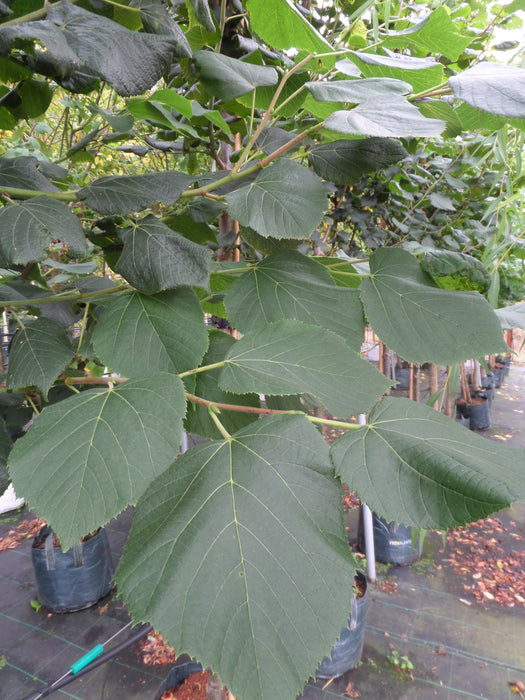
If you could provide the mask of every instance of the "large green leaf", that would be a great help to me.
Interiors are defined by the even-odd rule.
[[[274,68],[251,64],[220,54],[208,51],[196,51],[194,57],[201,83],[210,94],[219,99],[228,100],[241,96],[252,91],[259,86],[271,86],[276,84],[278,80],[278,74]]]
[[[427,137],[440,135],[447,125],[442,120],[427,118],[422,115],[417,108],[400,95],[380,96],[369,98],[351,110],[339,110],[333,113],[325,122],[326,128],[339,133],[383,137],[413,137],[418,136]]]
[[[140,17],[145,31],[154,34],[165,35],[171,37],[175,42],[175,46],[174,53],[181,58],[190,58],[192,54],[190,46],[182,30],[176,23],[171,16],[166,6],[159,0],[133,0],[129,5],[133,7],[139,7],[140,11]]]
[[[257,394],[251,394],[235,395],[221,390],[218,384],[220,372],[220,368],[198,373],[196,377],[194,392],[199,397],[219,403],[224,403],[247,407],[260,407],[260,401]],[[214,439],[222,437],[207,408],[197,404],[189,404],[185,423],[185,427],[188,432],[197,434],[203,437]],[[222,362],[234,343],[236,342],[232,336],[219,330],[211,329],[209,333],[209,347],[202,362],[203,366]],[[254,413],[221,409],[220,416],[220,421],[230,434],[235,432],[258,419],[258,415]]]
[[[316,100],[321,101],[341,102],[360,103],[371,97],[395,95],[406,95],[412,93],[412,87],[409,83],[394,79],[388,78],[369,78],[361,80],[325,81],[309,82],[305,86]]]
[[[18,330],[12,340],[9,352],[9,360],[7,382],[7,388],[12,389],[35,386],[40,388],[45,398],[56,379],[74,357],[74,350],[64,328],[58,323],[47,318],[39,318],[30,324]]]
[[[231,325],[244,333],[257,330],[261,325],[287,319],[293,319],[325,328],[342,336],[352,349],[359,352],[363,341],[364,321],[362,308],[357,290],[337,286],[326,269],[317,262],[295,251],[281,251],[267,257],[231,284],[226,293],[225,303]],[[332,313],[335,307],[338,313]]]
[[[355,564],[346,542],[341,512],[341,491],[328,462],[326,444],[304,416],[275,416],[263,419],[227,439],[192,448],[155,482],[138,504],[132,529],[116,577],[119,590],[124,596],[135,621],[149,621],[178,652],[185,651],[213,669],[236,696],[245,700],[293,700],[334,642],[348,617]]]
[[[57,239],[66,244],[71,255],[82,255],[86,249],[86,240],[79,219],[74,215],[66,204],[51,199],[43,195],[34,198],[5,206],[0,211],[0,256],[11,263],[26,264],[30,262],[42,260],[47,257],[50,244]]]
[[[49,192],[55,192],[59,189],[53,185],[42,173],[39,167],[39,162],[35,157],[20,156],[13,158],[0,158],[0,187],[12,187]]]
[[[385,56],[381,54],[356,52],[352,50],[352,62],[361,70],[363,77],[388,77],[408,82],[412,85],[414,93],[418,93],[441,84],[444,80],[444,66],[432,58],[419,58],[397,53],[391,53]],[[337,66],[341,71],[345,73],[345,62],[341,61]]]
[[[15,488],[38,513],[47,520],[57,533],[64,548],[69,548],[81,537],[107,522],[129,504],[134,504],[152,480],[164,471],[175,458],[182,438],[182,421],[185,411],[185,396],[181,380],[173,374],[159,373],[142,379],[127,382],[114,388],[84,391],[47,408],[35,420],[27,435],[16,442],[9,461],[9,467]]]
[[[46,47],[46,59],[56,65],[57,76],[62,78],[72,75],[80,69],[105,80],[122,96],[137,95],[152,87],[170,67],[173,53],[177,48],[177,42],[169,37],[131,31],[110,19],[87,11],[68,2],[64,1],[50,6],[45,20],[28,22],[0,29],[0,38],[12,42],[18,38],[33,39]]]
[[[525,484],[523,477],[525,466],[525,450],[499,444],[472,433],[429,407],[404,399],[386,397],[370,414],[369,425],[347,433],[332,445],[332,460],[341,479],[376,511],[388,520],[419,528],[436,528],[443,529],[475,521],[525,498]]]
[[[408,153],[399,142],[391,139],[375,138],[348,140],[341,140],[314,146],[309,152],[309,158],[313,169],[320,177],[336,184],[353,184],[360,181],[363,175],[382,169],[407,157]]]
[[[371,365],[348,347],[341,337],[320,327],[289,320],[265,325],[257,331],[248,333],[232,347],[221,375],[219,383],[224,390],[239,393],[289,394],[310,393],[318,399],[336,416],[344,417],[367,412],[373,404],[392,384]]]
[[[319,224],[328,205],[326,188],[316,175],[306,168],[290,160],[282,159],[262,170],[252,184],[244,186],[226,195],[230,215],[244,225],[250,227],[263,236],[298,239],[309,238]]]
[[[421,259],[421,268],[431,276],[441,288],[456,289],[466,291],[478,291],[483,294],[489,287],[491,280],[490,274],[482,262],[470,255],[453,251],[440,250],[426,252]]]
[[[328,41],[320,35],[298,10],[290,0],[247,0],[246,5],[250,18],[250,25],[254,32],[274,48],[287,50],[292,48],[301,49],[313,53],[325,53],[333,50]]]
[[[77,195],[78,199],[84,201],[89,207],[102,214],[124,214],[140,211],[159,202],[170,206],[179,199],[181,192],[193,182],[194,178],[181,172],[168,171],[166,172],[156,172],[130,176],[109,176],[98,179],[80,190]]]
[[[486,300],[476,292],[457,292],[434,287],[432,279],[423,273],[416,258],[406,251],[391,248],[377,250],[370,258],[371,277],[363,280],[361,287],[365,314],[374,330],[387,346],[408,361],[419,363],[429,361],[445,365],[505,350],[507,346],[503,342],[500,325],[496,316]]]
[[[181,286],[200,286],[208,289],[211,252],[205,248],[188,240],[168,227],[151,214],[133,226],[123,230],[121,236],[125,246],[116,266],[116,271],[124,276],[136,289],[145,294],[150,294]]]
[[[203,323],[203,314],[196,294],[190,288],[181,288],[147,296],[137,293],[123,295],[108,303],[96,326],[92,340],[96,353],[105,364],[124,376],[135,377],[160,371],[177,373],[199,366],[208,344],[207,333]]]
[[[0,419],[0,495],[3,494],[10,482],[9,475],[7,469],[7,462],[10,451],[12,447],[12,443],[10,438],[5,429],[5,423],[3,419]]]
[[[481,129],[491,131],[496,131],[509,124],[525,132],[525,119],[521,118],[513,118],[490,113],[480,108],[473,107],[465,102],[456,107],[455,111],[463,126],[463,130],[468,131],[476,131]]]
[[[472,41],[473,37],[461,32],[451,19],[449,11],[445,6],[440,6],[424,19],[408,29],[399,31],[389,32],[388,36],[382,39],[382,45],[390,48],[407,50],[407,46],[413,45],[422,51],[423,57],[430,53],[446,57],[455,62]]]
[[[495,312],[500,321],[502,328],[506,329],[521,328],[525,328],[525,303],[521,302],[520,303],[498,309]]]
[[[497,64],[493,62],[481,62],[469,69],[449,79],[449,84],[453,91],[456,98],[463,100],[472,106],[493,114],[514,118],[525,118],[525,69],[513,66]]]

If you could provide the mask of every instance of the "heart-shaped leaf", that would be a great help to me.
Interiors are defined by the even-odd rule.
[[[77,195],[78,199],[85,202],[89,207],[102,214],[125,214],[140,211],[159,202],[170,206],[179,199],[181,192],[193,182],[194,178],[186,174],[174,171],[169,171],[130,176],[109,176],[98,179],[80,190]]]
[[[306,87],[316,100],[322,101],[360,103],[372,97],[393,95],[406,95],[412,93],[412,86],[404,81],[388,78],[369,78],[360,80],[322,81],[306,83]]]
[[[181,286],[198,286],[208,289],[209,279],[211,252],[203,247],[190,241],[171,229],[154,216],[148,215],[132,227],[125,229],[120,233],[125,246],[116,266],[116,271],[123,276],[137,289],[145,294],[151,294]]]
[[[64,328],[58,323],[47,318],[39,318],[30,324],[18,330],[12,340],[9,353],[9,360],[7,382],[7,388],[11,389],[35,386],[40,389],[45,397],[56,379],[74,357],[74,350]]]
[[[119,591],[124,595],[135,621],[148,620],[178,652],[187,652],[215,671],[233,693],[244,700],[293,700],[322,657],[326,655],[348,617],[354,569],[352,557],[346,541],[341,513],[341,486],[333,479],[325,442],[304,416],[271,416],[243,429],[231,438],[190,449],[153,484],[137,506],[133,526],[116,577]]]
[[[259,86],[271,86],[276,84],[278,80],[278,75],[274,68],[252,64],[221,54],[208,51],[197,51],[193,56],[198,69],[199,77],[204,87],[210,94],[219,99],[230,100],[250,92]]]
[[[390,95],[386,96],[369,98],[350,111],[339,110],[333,113],[325,122],[326,128],[333,131],[346,134],[382,137],[411,137],[420,136],[424,137],[437,136],[445,129],[446,123],[437,119],[429,119],[423,116],[416,107],[401,96]]]
[[[353,184],[360,181],[363,175],[382,169],[407,157],[408,153],[398,141],[384,138],[369,138],[354,140],[342,140],[321,144],[312,148],[309,153],[310,162],[315,172],[324,179],[337,184]]]
[[[447,365],[497,352],[504,352],[508,349],[502,338],[501,329],[498,319],[486,300],[476,292],[459,292],[437,288],[430,277],[423,273],[416,258],[406,251],[391,248],[377,250],[370,258],[371,277],[363,280],[361,287],[365,314],[374,330],[388,347],[408,361],[417,363],[430,362]]]
[[[92,340],[96,352],[105,364],[124,376],[135,377],[161,371],[177,373],[193,368],[200,364],[208,343],[207,333],[203,321],[203,314],[196,294],[190,288],[182,288],[148,296],[137,293],[123,295],[108,303],[96,326]]]
[[[256,232],[265,237],[300,239],[309,238],[318,225],[327,207],[327,190],[317,176],[308,169],[290,160],[282,159],[267,167],[259,174],[253,183],[237,189],[226,195],[230,214],[243,225],[253,228]]]
[[[453,91],[456,98],[463,100],[472,106],[493,114],[521,118],[525,118],[525,69],[509,65],[502,65],[489,61],[479,63],[467,70],[449,79],[449,84]]]
[[[39,162],[35,157],[20,156],[15,158],[0,158],[0,187],[14,187],[23,189],[36,190],[47,192],[55,192],[59,189],[53,185],[42,173],[39,167]]]
[[[181,380],[173,374],[160,373],[138,380],[130,381],[111,389],[96,389],[82,392],[46,408],[36,419],[25,437],[16,442],[9,461],[9,469],[16,489],[26,500],[56,531],[64,548],[69,548],[80,538],[116,516],[129,504],[134,504],[152,480],[164,471],[175,458],[182,438],[182,421],[185,411],[184,389]]]
[[[329,273],[321,264],[295,251],[280,251],[264,259],[230,285],[226,293],[225,304],[231,324],[243,333],[256,330],[262,325],[286,319],[293,319],[325,328],[342,336],[352,349],[359,352],[363,341],[364,323],[362,308],[357,290],[336,286]],[[332,313],[334,306],[338,309],[338,314]]]
[[[49,247],[52,241],[60,240],[67,245],[69,252],[73,255],[82,255],[86,249],[86,240],[79,219],[74,215],[66,204],[53,200],[44,195],[34,198],[5,206],[0,211],[0,256],[11,263],[22,264],[41,260],[47,257]]]
[[[404,399],[387,397],[370,413],[368,425],[347,433],[333,443],[331,455],[337,472],[350,489],[356,491],[374,511],[388,520],[419,528],[449,528],[475,521],[525,498],[524,472],[525,468],[525,450],[499,444],[481,437],[465,429],[429,407]]]
[[[264,326],[257,331],[248,333],[234,345],[227,357],[219,382],[224,390],[239,393],[289,394],[310,393],[320,400],[333,415],[344,417],[367,412],[373,404],[392,384],[371,365],[350,349],[340,336],[316,326],[307,325],[296,321],[281,321]]]

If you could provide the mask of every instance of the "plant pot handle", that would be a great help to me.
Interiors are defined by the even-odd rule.
[[[354,590],[352,594],[351,607],[351,612],[349,630],[355,630],[357,626],[358,622],[358,611],[357,600],[356,595]]]
[[[47,535],[45,539],[45,549],[46,563],[46,567],[48,571],[52,571],[56,570],[56,561],[54,549],[53,544],[53,536],[51,530]]]

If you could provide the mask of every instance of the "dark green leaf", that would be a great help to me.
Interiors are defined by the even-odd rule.
[[[30,79],[21,82],[6,96],[0,100],[0,105],[6,107],[17,120],[24,119],[37,118],[47,110],[53,96],[53,90],[47,83],[40,80]]]
[[[393,137],[438,136],[444,129],[446,125],[443,121],[424,117],[417,108],[401,96],[391,95],[387,97],[371,97],[350,111],[336,111],[325,122],[325,128],[340,133],[359,135],[383,137]]]
[[[201,83],[210,94],[219,99],[228,100],[238,97],[252,91],[259,86],[271,86],[276,84],[278,80],[278,75],[274,68],[251,64],[220,54],[207,51],[197,51],[194,55],[194,60],[196,64]]]
[[[150,294],[182,286],[199,286],[208,289],[209,281],[211,251],[186,239],[166,226],[151,214],[132,227],[123,230],[121,235],[124,243],[123,251],[118,261],[116,269],[118,273],[123,275],[136,289],[145,294]]]
[[[309,238],[318,225],[327,207],[327,191],[317,176],[308,169],[290,160],[282,159],[267,167],[259,173],[254,183],[235,190],[226,196],[231,216],[242,224],[252,228],[261,235],[279,239],[284,238],[300,239]]]
[[[431,192],[429,195],[429,200],[431,205],[437,209],[448,211],[455,211],[456,207],[454,203],[451,198],[444,194],[440,192]]]
[[[308,75],[305,71],[304,73],[292,74],[286,82],[273,109],[275,113],[279,113],[279,117],[290,117],[294,116],[303,104],[307,93],[302,88],[308,79]],[[258,87],[255,94],[254,104],[256,109],[267,110],[272,102],[275,92],[275,87]],[[253,95],[248,94],[239,98],[239,102],[251,108],[253,99]]]
[[[249,407],[260,407],[260,401],[257,394],[236,395],[221,390],[218,384],[220,369],[197,373],[194,392],[197,396],[211,401]],[[185,427],[188,432],[197,434],[206,438],[217,439],[222,437],[215,423],[211,418],[207,408],[200,405],[190,406],[189,404],[185,423]],[[202,362],[202,366],[222,362],[234,343],[236,342],[232,336],[221,331],[212,329],[209,333],[209,348]],[[233,433],[260,418],[257,414],[237,411],[227,411],[222,408],[219,417],[221,422],[229,433]]]
[[[365,314],[374,330],[387,346],[407,361],[421,363],[428,361],[446,365],[505,350],[499,322],[486,300],[476,292],[460,292],[434,288],[431,278],[423,273],[416,258],[406,251],[391,248],[377,250],[370,258],[371,277],[362,281],[361,288]]]
[[[43,195],[38,197],[5,206],[0,211],[0,256],[12,263],[26,264],[30,262],[41,260],[47,257],[49,246],[52,241],[59,240],[66,244],[71,255],[82,255],[86,249],[86,240],[79,219],[74,215],[66,204],[51,199]]]
[[[525,132],[525,119],[511,118],[500,115],[491,114],[481,109],[473,107],[466,103],[463,103],[455,110],[458,117],[461,121],[464,130],[472,131],[476,131],[480,129],[492,131],[497,131],[508,123]]]
[[[174,54],[181,58],[189,58],[192,54],[191,49],[184,33],[172,18],[164,4],[158,0],[135,0],[129,4],[140,8],[140,16],[145,31],[154,34],[165,35],[171,37],[175,42]]]
[[[0,158],[0,187],[11,187],[48,192],[55,192],[59,189],[53,185],[42,173],[39,167],[39,161],[33,157],[22,156],[13,158]]]
[[[430,275],[441,288],[478,291],[483,294],[488,288],[491,280],[490,274],[483,264],[477,259],[467,254],[444,250],[438,250],[425,253],[421,260],[421,268]]]
[[[163,472],[176,457],[182,435],[182,421],[185,411],[184,389],[181,380],[173,374],[161,373],[138,380],[129,381],[113,389],[96,389],[82,392],[47,408],[36,418],[27,435],[16,443],[8,464],[15,488],[26,500],[56,531],[64,548],[69,548],[81,537],[114,517],[129,504],[134,504],[152,480]]]
[[[149,296],[136,293],[123,295],[108,303],[96,326],[92,340],[94,348],[99,358],[113,370],[127,377],[136,377],[162,371],[176,373],[192,369],[200,364],[208,343],[207,333],[203,323],[203,314],[195,293],[190,288],[181,288]]]
[[[79,200],[84,201],[89,207],[102,214],[125,214],[140,211],[159,202],[170,205],[179,199],[181,192],[193,182],[194,178],[181,172],[173,171],[167,171],[128,176],[109,176],[98,179],[80,190],[77,196]]]
[[[264,326],[257,331],[248,333],[232,347],[221,375],[220,385],[224,390],[236,393],[293,394],[310,393],[320,400],[331,413],[342,418],[368,411],[373,404],[392,384],[370,364],[349,348],[340,336],[316,326],[307,325],[296,321],[282,321]]]
[[[215,25],[209,6],[209,0],[190,0],[192,6],[194,10],[195,16],[199,22],[203,25],[208,32],[215,32]]]
[[[233,694],[244,700],[270,700],[295,698],[321,657],[327,653],[347,619],[355,567],[346,541],[341,512],[341,488],[333,478],[324,441],[303,416],[273,416],[246,427],[231,438],[190,449],[150,489],[141,500],[116,579],[136,621],[149,621],[178,652],[185,651],[214,669]]]
[[[323,101],[360,103],[370,98],[379,96],[400,95],[406,95],[412,93],[412,86],[408,83],[399,80],[388,78],[369,78],[361,80],[322,81],[306,83],[306,87],[316,100]]]
[[[364,175],[382,169],[405,158],[409,155],[399,142],[391,139],[371,138],[356,140],[341,140],[314,146],[309,152],[310,163],[317,174],[324,179],[337,184],[353,184],[359,182]]]
[[[363,339],[364,319],[358,291],[336,286],[327,270],[314,260],[294,251],[281,251],[267,257],[231,284],[226,293],[225,303],[231,325],[244,333],[256,330],[264,324],[287,319],[293,319],[314,325],[318,325],[341,336],[353,350],[359,353]],[[335,307],[338,313],[333,313]]]
[[[462,122],[458,115],[457,111],[449,104],[439,100],[425,100],[418,101],[417,105],[419,110],[425,117],[430,118],[443,120],[448,126],[442,135],[445,138],[453,138],[461,134],[464,129]]]
[[[456,98],[463,100],[472,106],[493,114],[521,118],[525,118],[525,69],[513,66],[497,64],[493,62],[481,62],[462,73],[449,78],[449,84],[453,91]]]
[[[525,498],[523,474],[525,467],[525,451],[496,443],[467,430],[430,408],[406,399],[386,398],[374,409],[369,418],[369,425],[347,433],[332,445],[332,457],[337,472],[350,489],[357,492],[370,507],[388,520],[419,528],[434,528],[445,529],[475,521]]]
[[[11,440],[5,429],[5,423],[3,419],[0,419],[0,496],[3,494],[10,482],[10,478],[7,469],[7,462],[12,446]]]
[[[7,388],[12,389],[35,386],[41,390],[45,398],[54,382],[74,357],[74,351],[70,341],[63,328],[57,322],[44,318],[40,318],[28,325],[19,329],[13,338],[10,348],[7,381]]]

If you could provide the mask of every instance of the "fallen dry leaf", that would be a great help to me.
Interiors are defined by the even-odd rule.
[[[520,681],[519,681],[514,682],[512,681],[508,683],[508,684],[511,691],[520,695],[522,698],[525,697],[524,693],[525,689],[525,687],[524,683]]]
[[[360,698],[361,696],[360,694],[355,687],[352,681],[350,681],[347,685],[343,694],[343,697],[354,698]]]

